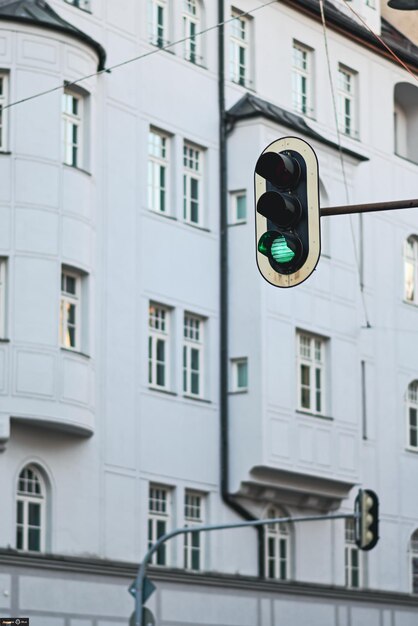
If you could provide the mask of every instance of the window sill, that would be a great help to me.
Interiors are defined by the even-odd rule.
[[[84,12],[92,15],[92,13],[91,9],[87,8],[82,8],[84,7],[77,6],[71,2],[70,2],[67,0],[66,0],[66,4],[67,4],[78,10],[80,10]]]
[[[408,452],[415,454],[418,454],[418,447],[406,446],[405,451]]]
[[[11,151],[4,150],[0,150],[0,155],[5,155],[5,156],[13,154],[11,152]]]
[[[73,170],[78,171],[87,175],[91,177],[93,175],[89,171],[79,167],[63,162],[63,164],[64,166]]]
[[[418,307],[418,301],[412,301],[404,299],[403,298],[403,303],[409,306],[416,308]]]
[[[249,388],[244,388],[246,389],[241,389],[233,390],[229,391],[229,394],[232,395],[236,395],[247,394],[249,390],[247,389]]]
[[[73,349],[62,346],[60,346],[60,348],[62,351],[81,356],[87,359],[91,359],[90,355],[87,354],[78,350]]]
[[[149,385],[148,388],[151,391],[156,391],[160,393],[166,394],[167,395],[175,396],[179,395],[175,392],[165,388],[152,385]]]
[[[183,398],[190,400],[193,400],[202,403],[211,404],[211,401],[204,398],[187,394],[183,394]]]
[[[6,338],[1,338],[0,336],[0,343],[10,343],[10,339]]]
[[[406,156],[404,156],[400,154],[395,151],[394,154],[397,157],[414,165],[418,165],[417,161],[415,161],[411,159]]]
[[[211,232],[210,229],[209,229],[198,224],[193,223],[186,220],[183,220],[183,223],[186,225],[196,229],[199,230],[206,232]]]
[[[155,215],[157,215],[164,218],[169,219],[173,221],[177,221],[177,217],[174,216],[168,213],[160,211],[150,208],[148,208],[147,211],[152,214]]]
[[[306,410],[300,409],[296,409],[296,413],[300,415],[313,417],[328,421],[334,421],[334,418],[330,416],[325,415],[311,412]]]
[[[237,221],[231,222],[227,225],[229,226],[239,226],[245,224],[247,224],[247,220],[246,219],[244,220]]]

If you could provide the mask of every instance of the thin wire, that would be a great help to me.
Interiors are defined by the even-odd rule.
[[[388,51],[393,58],[412,76],[414,80],[418,82],[418,75],[414,74],[410,67],[400,59],[388,44],[376,33],[373,30],[367,23],[354,9],[348,2],[347,0],[341,0],[359,20],[363,25]]]
[[[339,154],[347,204],[349,204],[349,193],[342,147],[341,136],[339,126],[335,92],[332,74],[327,34],[326,22],[325,18],[323,0],[319,0],[320,11],[323,30],[325,50],[327,62],[328,75],[330,84],[332,99],[335,125],[336,129]],[[360,266],[357,250],[352,215],[349,219],[353,245],[355,262],[358,274],[361,298],[363,307],[366,325],[366,328],[371,328],[366,305],[365,296],[362,286]]]
[[[7,105],[3,106],[4,110],[31,100],[54,92],[62,89],[71,87],[81,82],[100,75],[104,73],[109,73],[114,70],[129,64],[143,59],[168,49],[219,28],[229,23],[251,14],[272,4],[277,3],[277,0],[271,0],[259,6],[211,26],[190,36],[184,37],[174,42],[170,42],[163,46],[157,48],[145,53],[118,63],[112,66],[104,68],[96,72],[81,77],[70,82],[66,82],[50,89],[40,92],[13,102]]]

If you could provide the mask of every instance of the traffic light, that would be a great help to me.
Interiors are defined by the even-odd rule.
[[[285,137],[271,143],[260,156],[255,167],[256,237],[256,254],[259,271],[268,282],[277,287],[293,287],[304,281],[314,270],[320,257],[320,223],[319,200],[318,164],[315,152],[307,142],[297,137]]]
[[[369,489],[365,489],[359,491],[355,501],[355,542],[359,548],[366,551],[374,548],[378,541],[379,537],[379,503],[378,498],[375,492]]]

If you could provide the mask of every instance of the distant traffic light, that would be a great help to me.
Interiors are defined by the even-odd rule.
[[[359,491],[355,501],[355,542],[359,548],[366,551],[374,548],[378,541],[379,537],[379,502],[375,491],[364,489]]]
[[[256,235],[256,247],[257,264],[261,274],[272,285],[280,287],[290,287],[300,284],[314,271],[320,255],[320,230],[318,164],[315,153],[309,144],[303,140],[295,137],[285,137],[270,144],[259,157],[255,169]]]

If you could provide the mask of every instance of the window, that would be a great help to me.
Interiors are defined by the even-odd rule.
[[[81,345],[81,276],[73,271],[64,269],[61,274],[61,291],[60,314],[60,342],[61,346],[69,349],[80,351]]]
[[[366,0],[366,6],[368,6],[372,8],[375,8],[376,7],[375,2],[375,0]]]
[[[249,39],[250,22],[248,18],[233,10],[230,17],[235,18],[231,23],[230,48],[230,79],[234,82],[245,87],[249,85]]]
[[[88,10],[90,9],[90,0],[66,0],[66,2],[75,6],[81,9]]]
[[[24,468],[19,475],[17,488],[16,531],[16,546],[18,550],[40,552],[45,549],[45,503],[46,495],[44,482],[40,473],[34,466],[29,465]]]
[[[162,47],[169,43],[167,34],[168,14],[168,9],[166,0],[148,0],[148,33],[150,42],[158,47]]]
[[[312,68],[312,51],[306,47],[294,41],[293,46],[292,86],[292,91],[293,109],[298,112],[307,115],[312,114],[312,98],[311,94]]]
[[[185,221],[196,225],[201,225],[203,216],[202,197],[202,151],[188,143],[185,143],[183,149],[183,163],[184,167],[183,182],[183,187],[184,193],[183,198],[184,214],[183,216]]]
[[[170,380],[169,373],[169,331],[170,313],[168,309],[160,305],[151,303],[149,307],[149,321],[148,366],[148,381],[150,385],[157,387],[168,389]]]
[[[360,552],[355,543],[355,528],[353,519],[345,519],[345,586],[352,588],[359,588],[362,584],[362,574],[360,556]]]
[[[410,546],[411,557],[412,591],[413,594],[418,594],[418,529],[411,535]]]
[[[289,579],[290,571],[290,530],[288,524],[283,523],[267,524],[265,537],[266,543],[266,578],[285,580]],[[282,517],[281,513],[274,508],[270,508],[267,513],[267,519],[272,519]]]
[[[7,74],[0,73],[0,151],[7,151],[7,112],[3,111],[4,107],[8,104],[8,78]]]
[[[184,339],[183,348],[183,393],[198,397],[203,397],[203,327],[204,323],[202,319],[186,312],[184,316],[184,326],[183,335]]]
[[[408,386],[407,405],[408,435],[408,446],[418,451],[418,381],[414,381]]]
[[[0,257],[0,339],[5,338],[6,336],[6,259]]]
[[[202,533],[192,533],[184,535],[184,565],[185,569],[197,571],[202,569],[203,559],[203,537]],[[195,527],[203,524],[204,520],[204,499],[202,495],[186,490],[184,504],[184,514],[185,526],[190,527]]]
[[[231,193],[231,223],[236,224],[245,223],[247,219],[247,199],[245,191],[239,191]]]
[[[81,168],[83,163],[82,144],[82,136],[83,130],[82,126],[83,112],[83,99],[81,95],[66,91],[63,94],[62,107],[63,105],[63,148],[64,154],[63,159],[65,164],[75,167]]]
[[[170,509],[170,490],[163,487],[150,485],[149,490],[149,499],[148,536],[148,549],[162,536],[169,531]],[[162,544],[153,556],[151,562],[157,565],[168,565],[168,557],[167,544]]]
[[[418,265],[418,240],[414,237],[410,237],[405,241],[404,256],[404,297],[407,302],[418,304],[418,291],[417,287]]]
[[[338,121],[340,133],[341,132],[352,137],[357,136],[355,108],[356,104],[356,95],[355,91],[356,75],[354,72],[340,65],[338,71],[338,90],[337,94],[338,104]]]
[[[160,132],[151,129],[149,133],[148,144],[148,207],[153,210],[162,213],[167,213],[168,209],[167,205],[168,195],[168,176],[169,154],[169,140],[168,136]]]
[[[200,5],[199,0],[183,0],[183,38],[185,38],[184,45],[184,58],[192,63],[196,63],[201,60],[200,51],[200,44],[201,38],[195,35],[200,31]]]
[[[299,409],[308,411],[312,413],[321,414],[325,414],[324,373],[325,343],[323,339],[303,333],[298,333],[298,362],[299,392],[298,405]]]
[[[238,359],[234,359],[231,361],[232,365],[232,391],[235,392],[243,391],[247,391],[248,387],[248,362],[247,358],[240,358]]]

